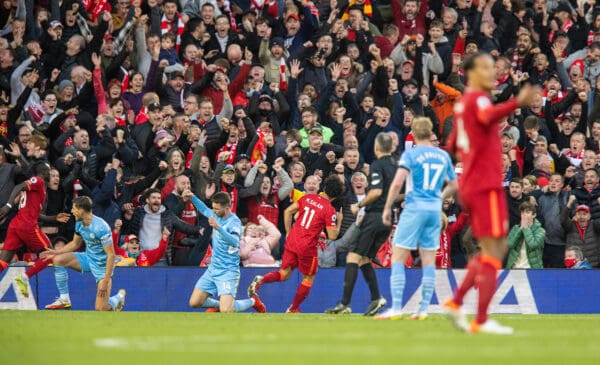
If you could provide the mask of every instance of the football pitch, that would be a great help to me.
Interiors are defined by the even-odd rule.
[[[471,335],[459,333],[440,315],[431,315],[426,321],[378,321],[358,315],[335,316],[315,314],[257,314],[171,313],[139,312],[103,313],[76,311],[0,311],[0,330],[0,364],[145,364],[259,364],[263,365],[314,364],[390,364],[417,360],[419,364],[542,364],[599,363],[600,315],[495,315],[501,323],[515,327],[516,333],[511,336]]]

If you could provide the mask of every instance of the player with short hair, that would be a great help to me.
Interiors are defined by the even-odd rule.
[[[405,181],[406,181],[405,206],[403,210],[393,239],[392,264],[390,282],[392,298],[392,308],[375,317],[376,320],[390,320],[403,318],[402,301],[405,284],[405,269],[404,264],[411,251],[418,248],[423,270],[421,283],[422,299],[417,312],[408,318],[419,320],[427,318],[427,311],[435,286],[435,266],[436,252],[439,247],[439,241],[442,222],[442,200],[451,196],[457,189],[456,177],[451,159],[448,153],[434,146],[430,140],[433,126],[429,118],[416,118],[411,125],[416,146],[402,154],[395,177],[391,185],[384,208],[382,218],[384,224],[392,226],[391,210]],[[442,188],[445,181],[449,183],[442,194]]]
[[[51,168],[46,161],[37,161],[31,167],[32,177],[14,187],[7,203],[0,210],[0,221],[9,213],[16,198],[20,195],[18,212],[9,224],[3,248],[0,252],[0,273],[7,268],[10,261],[16,252],[24,245],[32,252],[39,252],[52,246],[48,236],[39,228],[38,221],[67,223],[71,215],[65,213],[60,213],[55,216],[47,216],[39,214],[46,201],[46,186],[49,181]],[[23,296],[29,297],[29,279],[51,264],[49,260],[39,258],[26,272],[15,277],[15,282]]]
[[[357,214],[361,208],[365,207],[365,215],[361,224],[359,237],[352,243],[346,261],[342,298],[334,307],[326,309],[325,313],[334,314],[351,314],[350,302],[358,274],[358,269],[360,269],[367,284],[371,295],[371,300],[364,315],[372,316],[378,313],[387,303],[385,299],[380,294],[376,275],[371,263],[381,246],[390,237],[391,227],[384,225],[382,221],[382,214],[389,187],[394,178],[396,170],[396,160],[392,155],[395,149],[393,139],[390,133],[380,132],[375,138],[374,152],[377,159],[371,164],[370,169],[368,192],[364,199],[351,206],[352,213]]]
[[[218,308],[220,312],[241,312],[253,307],[257,312],[262,313],[266,312],[265,306],[256,294],[245,300],[235,300],[240,276],[240,265],[239,250],[242,231],[242,224],[240,220],[232,210],[232,203],[229,194],[225,192],[218,192],[212,198],[212,210],[189,190],[185,190],[182,194],[184,201],[191,201],[201,214],[208,218],[209,224],[212,228],[212,256],[210,265],[197,282],[189,300],[190,308]],[[219,301],[210,297],[214,295],[219,296]]]
[[[73,239],[66,245],[59,249],[48,249],[42,253],[41,257],[52,261],[54,265],[73,269],[80,272],[91,272],[97,283],[97,291],[95,305],[95,311],[121,311],[124,306],[126,292],[121,288],[117,294],[109,298],[112,285],[112,277],[115,260],[115,256],[112,239],[112,233],[108,224],[101,218],[92,214],[93,203],[90,197],[80,196],[73,199],[72,213],[76,221]],[[85,252],[74,252],[81,246],[85,241]],[[62,283],[56,282],[59,287]]]
[[[287,208],[284,213],[285,228],[287,233],[286,242],[280,270],[271,272],[263,276],[256,276],[248,289],[248,296],[255,295],[261,285],[274,282],[284,281],[289,279],[293,270],[297,268],[304,277],[298,288],[296,294],[291,305],[287,310],[288,313],[300,313],[299,306],[307,297],[312,287],[315,275],[318,269],[318,251],[317,246],[320,234],[325,228],[329,239],[334,240],[339,234],[341,221],[343,217],[341,211],[337,213],[331,204],[333,200],[343,197],[345,186],[338,176],[331,175],[325,179],[323,186],[323,194],[307,194]],[[292,217],[298,212],[298,216],[292,227]]]
[[[530,104],[535,94],[530,85],[524,85],[517,97],[496,105],[492,103],[490,96],[495,84],[494,62],[491,56],[485,53],[477,53],[466,59],[463,68],[468,80],[468,88],[462,97],[454,106],[454,130],[450,140],[458,152],[458,156],[463,164],[463,172],[460,176],[459,187],[459,197],[465,211],[470,214],[473,233],[481,248],[481,254],[473,258],[469,264],[466,276],[456,291],[454,297],[443,304],[444,310],[457,328],[473,333],[511,334],[514,330],[488,318],[487,310],[496,288],[496,271],[502,267],[502,261],[507,251],[508,215],[507,203],[503,186],[502,151],[499,122],[518,107]],[[477,315],[470,325],[461,310],[464,296],[473,286],[477,283],[479,297]]]

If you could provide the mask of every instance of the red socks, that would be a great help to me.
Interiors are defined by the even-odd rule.
[[[467,266],[467,273],[462,282],[457,289],[454,296],[453,300],[458,306],[462,306],[464,297],[469,290],[473,287],[475,282],[475,278],[479,270],[480,265],[481,261],[481,255],[477,253],[471,260]]]
[[[282,281],[282,276],[280,272],[278,271],[274,271],[270,272],[265,275],[264,276],[260,284],[269,283]]]
[[[304,279],[299,286],[297,290],[296,295],[289,309],[291,310],[298,309],[301,303],[305,300],[309,293],[311,289],[313,282],[308,280]]]
[[[41,271],[47,267],[51,262],[52,264],[52,260],[48,260],[39,258],[41,259],[39,259],[35,261],[33,266],[27,270],[25,274],[30,278],[36,275]]]
[[[501,269],[502,263],[500,260],[491,256],[484,256],[482,255],[479,269],[476,278],[479,292],[478,311],[475,321],[479,324],[485,323],[487,319],[488,308],[496,289],[497,280],[496,276],[497,270]]]
[[[9,265],[8,263],[2,260],[0,260],[0,273],[6,269]]]

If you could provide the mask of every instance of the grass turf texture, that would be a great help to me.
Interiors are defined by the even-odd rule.
[[[539,364],[593,363],[598,360],[598,339],[600,335],[600,315],[510,315],[493,316],[504,324],[514,326],[517,332],[511,336],[471,335],[459,333],[441,316],[432,315],[425,321],[378,321],[358,315],[335,316],[314,314],[229,314],[132,312],[112,313],[65,311],[6,311],[0,311],[0,344],[0,364],[121,364],[125,363],[158,364],[180,364],[185,363],[287,365],[294,364],[382,364],[410,360],[419,360],[426,364],[482,364]]]

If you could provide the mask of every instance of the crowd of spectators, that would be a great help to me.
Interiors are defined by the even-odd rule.
[[[332,202],[344,214],[340,241],[321,240],[319,262],[323,267],[344,266],[347,247],[360,220],[349,207],[365,197],[376,134],[387,131],[395,139],[395,157],[413,146],[411,123],[416,116],[427,116],[434,122],[434,144],[453,150],[453,104],[466,88],[461,65],[466,56],[484,50],[495,57],[496,86],[492,97],[499,103],[516,94],[523,83],[533,83],[539,92],[534,102],[503,121],[500,126],[511,231],[507,267],[522,268],[600,266],[600,8],[594,0],[348,0],[146,0],[7,0],[0,7],[0,203],[4,206],[13,187],[29,175],[29,165],[41,159],[52,165],[45,214],[69,213],[74,196],[87,195],[94,200],[94,213],[110,224],[125,265],[206,265],[210,259],[211,228],[190,202],[181,199],[187,188],[206,201],[219,190],[230,193],[234,211],[246,225],[239,252],[244,266],[277,265],[285,246],[282,211],[305,193],[319,193],[321,181],[333,173],[346,183],[346,198]],[[462,267],[477,248],[458,200],[444,200],[445,222],[438,267]],[[43,230],[55,242],[67,242],[73,234],[73,219],[67,224],[42,223]],[[10,216],[1,225],[4,235]]]

